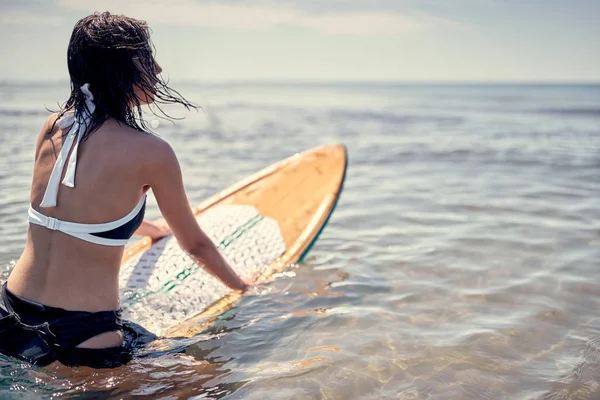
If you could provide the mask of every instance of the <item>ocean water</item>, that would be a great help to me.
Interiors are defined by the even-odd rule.
[[[197,113],[168,108],[179,120],[172,124],[162,120],[155,131],[171,143],[179,157],[190,202],[195,203],[257,170],[293,153],[326,143],[341,142],[349,147],[349,167],[345,189],[332,219],[306,260],[244,300],[207,332],[176,344],[185,351],[185,357],[167,353],[137,360],[116,370],[61,369],[43,370],[0,356],[0,398],[322,399],[600,399],[600,85],[318,84],[232,84],[210,85],[183,83],[173,85],[203,109]],[[55,83],[22,84],[7,82],[0,84],[0,263],[3,281],[23,248],[34,142],[47,111],[66,98],[68,85]],[[148,218],[160,216],[155,203],[150,197]]]

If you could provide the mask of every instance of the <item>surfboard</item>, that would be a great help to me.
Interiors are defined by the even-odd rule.
[[[304,258],[329,220],[341,194],[347,167],[347,150],[342,144],[331,144],[298,153],[276,163],[232,185],[192,208],[200,226],[213,241],[223,256],[239,275],[256,281],[267,279]],[[134,322],[161,337],[190,337],[202,332],[220,315],[226,311],[242,297],[241,293],[230,289],[194,262],[179,246],[174,236],[170,235],[155,242],[145,237],[127,249],[123,257],[119,280],[123,318]]]

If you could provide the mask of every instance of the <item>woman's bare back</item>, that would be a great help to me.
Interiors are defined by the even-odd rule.
[[[74,189],[60,184],[56,208],[39,208],[45,191],[48,181],[66,133],[55,124],[52,133],[46,134],[57,116],[52,116],[43,127],[37,144],[30,201],[33,208],[48,216],[65,221],[93,224],[117,220],[132,210],[149,187],[144,171],[147,155],[152,153],[153,143],[161,140],[148,133],[138,131],[109,119],[79,147]],[[54,231],[38,225],[30,224],[25,248],[8,281],[8,289],[18,296],[50,306],[74,310],[97,311],[117,309],[119,305],[118,276],[123,247],[102,246],[84,241],[59,231]]]

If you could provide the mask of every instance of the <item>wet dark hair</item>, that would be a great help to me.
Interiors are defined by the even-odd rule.
[[[95,110],[90,123],[82,137],[83,141],[109,119],[114,119],[137,130],[150,131],[143,118],[139,95],[155,100],[150,108],[153,114],[160,118],[173,119],[162,110],[160,104],[179,103],[187,109],[198,107],[185,99],[176,91],[169,87],[167,82],[157,73],[149,29],[145,22],[124,16],[103,12],[90,15],[78,21],[73,30],[67,51],[71,88],[70,98],[60,107],[59,118],[73,108],[78,115],[85,107],[85,97],[80,88],[86,83],[90,84],[89,88],[94,97]],[[159,114],[153,109],[158,109]]]

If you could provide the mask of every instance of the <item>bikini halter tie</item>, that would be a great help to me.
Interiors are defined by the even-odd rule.
[[[92,115],[95,110],[94,97],[89,88],[89,82],[80,87],[80,88],[85,97],[85,106],[82,110],[68,111],[64,115],[57,123],[61,129],[71,128],[65,139],[61,150],[54,166],[43,198],[40,207],[55,207],[57,204],[57,200],[60,181],[65,162],[71,148],[73,148],[68,160],[67,169],[61,184],[71,188],[75,187],[75,176],[78,150],[79,144],[92,119]]]

